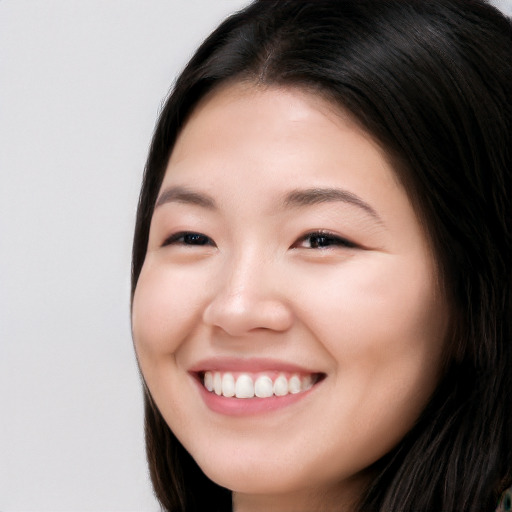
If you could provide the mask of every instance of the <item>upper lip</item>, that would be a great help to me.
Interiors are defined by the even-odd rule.
[[[221,371],[253,372],[276,371],[305,374],[309,374],[322,373],[316,370],[309,369],[293,363],[278,360],[270,358],[261,358],[257,357],[253,358],[227,357],[211,357],[199,361],[191,366],[188,371],[191,373],[198,373],[208,371]]]

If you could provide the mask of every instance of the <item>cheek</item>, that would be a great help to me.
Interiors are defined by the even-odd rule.
[[[181,272],[154,265],[149,262],[144,264],[139,278],[133,299],[132,318],[132,327],[135,346],[139,358],[154,357],[159,355],[172,354],[176,351],[190,330],[191,326],[198,322],[197,314],[199,297],[196,290],[191,284],[189,277],[186,272]]]
[[[445,300],[436,293],[430,265],[420,259],[397,260],[384,256],[357,262],[340,270],[338,275],[325,276],[322,287],[316,286],[316,293],[302,293],[303,318],[335,362],[334,375],[341,389],[350,389],[349,399],[355,408],[351,413],[357,416],[362,409],[369,414],[365,420],[379,418],[393,424],[396,419],[413,421],[423,408],[438,382],[448,322],[448,310]],[[304,283],[304,289],[313,290],[311,283]]]
[[[335,362],[333,395],[337,390],[345,406],[337,413],[333,407],[333,425],[337,421],[346,426],[347,437],[357,446],[357,457],[370,463],[388,451],[410,430],[431,396],[439,380],[448,316],[445,302],[436,295],[427,268],[406,268],[405,264],[391,266],[385,260],[374,266],[364,266],[364,271],[351,273],[336,281],[343,286],[328,287],[323,298],[317,297],[316,305],[309,304],[309,310],[322,311],[321,316],[309,316],[310,325],[315,325],[318,337]],[[404,275],[410,276],[408,280],[399,278]]]
[[[389,353],[406,355],[424,347],[428,353],[435,355],[443,344],[448,318],[446,301],[436,293],[432,272],[428,263],[388,257],[384,255],[379,258],[355,261],[353,265],[335,269],[331,275],[326,275],[321,280],[312,275],[312,283],[306,283],[301,287],[308,292],[301,294],[304,314],[315,328],[321,331],[320,336],[337,356],[348,361],[356,359],[373,361],[372,353],[377,358],[389,358]]]

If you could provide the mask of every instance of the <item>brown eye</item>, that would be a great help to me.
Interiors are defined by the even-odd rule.
[[[205,235],[200,233],[190,232],[179,232],[168,237],[162,245],[164,246],[173,245],[209,246],[215,246],[215,243],[209,237]]]
[[[307,235],[302,238],[296,243],[294,247],[313,249],[321,249],[331,247],[336,247],[355,248],[357,245],[348,240],[328,232],[315,232]]]

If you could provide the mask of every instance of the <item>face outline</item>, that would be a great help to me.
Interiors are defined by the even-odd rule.
[[[153,216],[147,254],[134,294],[132,316],[133,336],[139,364],[154,401],[175,435],[211,479],[240,496],[277,496],[283,503],[294,494],[304,505],[304,495],[340,495],[362,471],[389,451],[412,427],[438,382],[448,321],[448,306],[438,288],[434,262],[426,237],[410,203],[380,147],[347,116],[321,98],[300,90],[232,84],[219,89],[201,102],[181,132],[170,159]],[[256,360],[259,373],[267,360],[273,372],[290,365],[322,378],[312,389],[282,408],[232,415],[208,406],[196,373],[201,370],[250,371],[244,362]],[[204,238],[175,236],[184,232],[202,234]],[[244,399],[230,398],[240,405]]]

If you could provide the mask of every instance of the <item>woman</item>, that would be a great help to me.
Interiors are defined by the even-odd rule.
[[[278,1],[258,1],[226,20],[199,49],[178,80],[160,116],[149,155],[139,204],[133,254],[132,322],[135,347],[145,386],[147,452],[154,489],[165,510],[386,511],[494,511],[503,492],[512,482],[511,449],[511,270],[510,53],[511,29],[509,21],[483,1]]]

